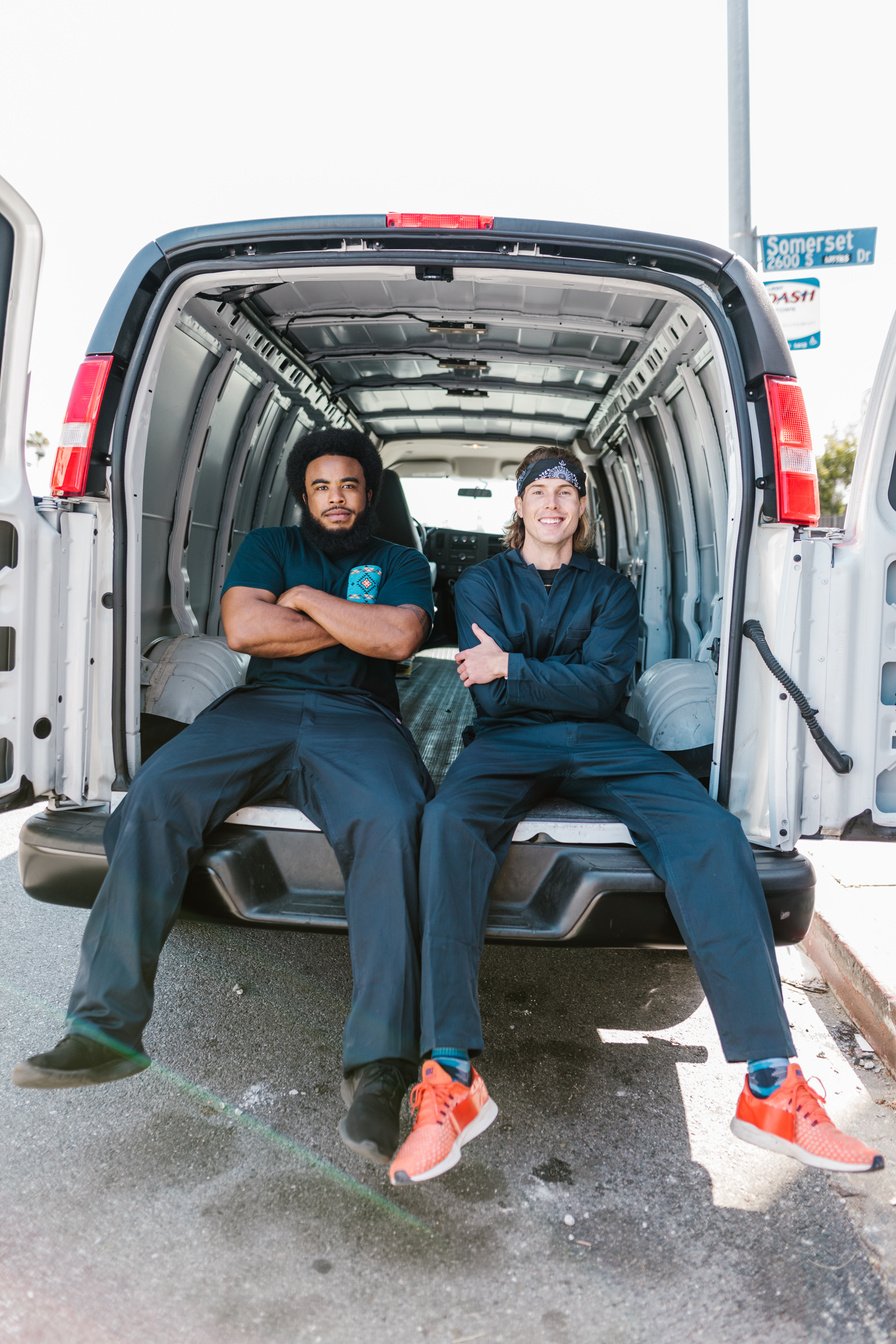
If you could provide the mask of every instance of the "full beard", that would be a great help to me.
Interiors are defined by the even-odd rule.
[[[303,509],[299,526],[303,537],[330,558],[337,558],[355,553],[367,546],[372,534],[372,514],[369,506],[357,517],[349,529],[330,530],[313,517],[307,507]]]

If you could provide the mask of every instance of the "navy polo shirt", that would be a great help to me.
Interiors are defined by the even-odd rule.
[[[474,621],[509,653],[507,678],[470,688],[477,709],[477,732],[510,721],[525,723],[604,720],[630,727],[632,722],[620,709],[635,665],[639,628],[637,592],[629,580],[596,561],[577,553],[555,573],[549,592],[535,567],[526,563],[519,551],[511,548],[463,572],[454,588],[460,650],[476,646],[478,639],[471,630]]]
[[[433,618],[433,600],[429,565],[420,552],[373,537],[362,549],[347,556],[330,557],[304,538],[298,526],[255,529],[246,536],[232,564],[221,593],[238,586],[263,589],[278,595],[300,583],[345,599],[351,570],[359,566],[378,566],[382,572],[374,602],[387,606],[416,605]],[[296,656],[275,658],[250,657],[246,685],[291,689],[362,693],[387,706],[398,716],[399,706],[392,661],[372,658],[339,645]]]

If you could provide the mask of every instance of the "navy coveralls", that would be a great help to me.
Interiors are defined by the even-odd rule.
[[[555,795],[608,811],[626,823],[637,847],[666,885],[666,896],[712,1009],[727,1060],[788,1057],[795,1053],[781,995],[770,921],[750,848],[738,820],[712,800],[703,787],[670,758],[639,740],[626,726],[620,707],[634,663],[638,628],[637,594],[628,580],[578,553],[555,574],[550,590],[517,550],[509,550],[464,572],[455,588],[459,648],[475,646],[474,621],[509,654],[507,678],[471,688],[477,709],[476,738],[453,763],[435,799],[425,809],[421,853],[422,977],[421,1024],[423,1055],[437,1046],[482,1050],[477,984],[491,883],[506,855],[515,826],[541,797]]]
[[[240,805],[277,794],[302,810],[321,828],[333,847],[343,875],[353,977],[353,999],[344,1034],[345,1072],[376,1059],[404,1059],[415,1068],[419,1043],[419,925],[417,871],[420,816],[433,787],[411,737],[399,722],[393,663],[364,657],[340,645],[296,657],[250,660],[246,686],[225,695],[141,766],[127,795],[107,824],[104,840],[110,867],[85,927],[79,968],[68,1011],[70,1030],[94,1027],[137,1049],[153,1006],[153,986],[159,955],[178,912],[188,871],[200,854],[204,835]],[[278,594],[302,582],[344,597],[351,568],[371,564],[382,570],[376,600],[386,605],[415,604],[432,616],[430,568],[418,552],[373,539],[361,553],[332,560],[303,539],[298,528],[260,529],[246,537],[224,585],[258,587]]]

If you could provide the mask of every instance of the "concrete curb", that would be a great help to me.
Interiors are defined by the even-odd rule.
[[[806,953],[882,1062],[896,1078],[896,1001],[862,963],[855,951],[823,914],[817,913],[802,945]]]
[[[815,915],[802,947],[882,1063],[896,1077],[896,888],[889,885],[849,885],[838,879],[835,856],[843,853],[850,841],[838,851],[812,846],[810,855],[816,867],[817,882]],[[896,851],[891,845],[884,857],[889,871],[893,869]]]

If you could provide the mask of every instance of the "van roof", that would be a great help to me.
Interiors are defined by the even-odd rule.
[[[568,248],[568,256],[674,269],[683,274],[718,273],[733,258],[730,250],[690,238],[570,222],[494,216],[493,226],[486,230],[387,226],[385,213],[360,215],[326,215],[220,223],[172,231],[158,238],[157,245],[168,258],[182,260],[185,253],[209,255],[221,247],[250,246],[267,251],[288,249],[291,242],[306,244],[336,237],[376,242],[381,248],[396,249],[413,248],[500,253],[511,242],[524,242]]]

